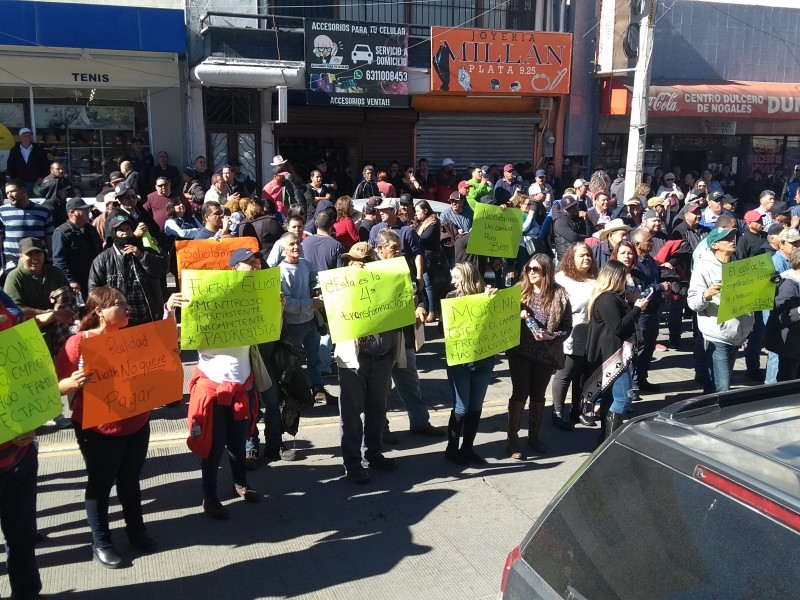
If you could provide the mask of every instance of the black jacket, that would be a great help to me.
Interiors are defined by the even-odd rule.
[[[591,318],[588,323],[588,332],[586,360],[589,365],[596,367],[614,355],[633,334],[641,312],[638,307],[630,308],[624,297],[610,292],[599,294],[594,303]]]
[[[18,142],[10,152],[7,161],[7,170],[8,174],[11,179],[18,179],[24,182],[34,182],[41,178],[45,178],[49,173],[49,161],[47,153],[42,147],[34,143],[27,163],[23,159],[20,149],[20,145]]]
[[[796,311],[800,304],[800,282],[792,270],[781,282],[778,288],[775,300],[775,308],[771,312],[766,325],[765,346],[768,350],[782,356],[795,359],[800,358],[800,314]]]
[[[66,222],[55,229],[53,237],[53,262],[65,275],[70,283],[78,282],[85,298],[88,294],[88,283],[91,266],[95,258],[103,251],[102,242],[96,230],[88,222],[84,227],[82,233],[72,222]]]
[[[380,192],[377,185],[377,181],[374,179],[368,182],[365,180],[361,181],[356,188],[353,197],[355,199],[366,199],[377,196],[381,196]]]
[[[144,249],[138,259],[134,258],[139,281],[133,282],[124,282],[128,285],[141,285],[146,299],[147,309],[151,317],[147,322],[161,320],[164,309],[164,303],[161,285],[161,279],[165,277],[169,268],[169,262],[163,255]],[[108,285],[115,281],[123,269],[123,256],[112,246],[104,251],[96,257],[91,266],[88,285],[89,292],[97,287]],[[135,326],[143,323],[130,322],[128,326]],[[129,303],[131,298],[127,296]]]
[[[735,256],[736,260],[740,260],[752,257],[763,253],[762,246],[766,240],[762,236],[753,234],[750,230],[746,230],[737,242],[736,247]]]
[[[556,253],[559,259],[564,256],[569,246],[576,242],[584,240],[592,235],[593,229],[591,222],[581,219],[577,215],[573,216],[567,212],[562,212],[553,220],[553,232],[554,236]]]

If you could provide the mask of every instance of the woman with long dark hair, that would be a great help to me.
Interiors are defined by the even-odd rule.
[[[474,464],[486,464],[485,460],[474,451],[473,447],[482,411],[482,407],[496,361],[496,357],[492,356],[471,363],[451,366],[447,366],[447,376],[454,398],[454,405],[448,425],[448,441],[445,453],[446,458],[459,465]],[[452,270],[452,283],[454,290],[447,297],[461,297],[469,295],[482,294],[492,295],[495,291],[487,287],[477,268],[472,263],[458,262]],[[462,432],[463,440],[459,449]]]
[[[440,223],[438,217],[426,200],[418,200],[415,206],[415,217],[413,223],[414,229],[421,240],[424,251],[424,267],[423,280],[428,300],[429,309],[426,322],[433,322],[436,318],[435,311],[437,310],[436,297],[433,281],[434,271],[445,262],[440,260],[442,251],[440,240]]]
[[[598,269],[591,250],[584,242],[578,242],[569,247],[555,274],[555,281],[564,288],[569,295],[572,313],[572,330],[570,336],[564,341],[565,366],[554,374],[552,387],[553,405],[552,421],[556,427],[565,430],[573,430],[573,423],[578,422],[580,411],[580,397],[585,367],[585,355],[588,326],[586,320],[586,309],[595,285]],[[571,408],[568,419],[564,414],[566,396],[572,389]]]
[[[650,301],[648,297],[638,297],[631,308],[626,298],[626,281],[628,274],[628,266],[613,258],[600,271],[595,288],[587,307],[588,332],[586,353],[587,376],[583,389],[583,416],[592,420],[595,402],[600,401],[601,433],[600,442],[622,425],[624,415],[631,403],[630,391],[632,384],[630,368],[636,354],[635,333],[637,320]]]
[[[80,346],[83,339],[117,331],[127,326],[131,314],[126,298],[117,289],[105,286],[94,289],[86,298],[85,315],[76,334],[70,337],[59,353],[56,362],[60,394],[73,397],[72,415],[78,444],[87,468],[87,482],[85,492],[85,507],[93,541],[92,546],[94,558],[106,568],[118,568],[122,561],[113,544],[109,524],[109,504],[111,488],[116,484],[118,498],[122,507],[126,525],[125,530],[130,543],[141,551],[150,552],[156,549],[157,543],[146,533],[141,502],[140,475],[146,456],[150,437],[149,412],[106,424],[84,429],[81,425],[83,418],[83,388],[90,378],[90,374],[84,372]]]
[[[546,448],[538,437],[545,405],[545,393],[553,372],[564,367],[565,359],[562,345],[572,330],[572,311],[568,294],[564,288],[555,282],[553,259],[548,254],[538,253],[533,255],[524,268],[521,280],[520,344],[507,351],[512,387],[512,393],[508,406],[507,450],[513,459],[522,460],[524,456],[519,447],[518,436],[526,401],[530,398],[529,413],[528,445],[538,454],[546,454]]]

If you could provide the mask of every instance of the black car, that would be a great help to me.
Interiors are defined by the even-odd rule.
[[[800,599],[800,380],[700,397],[633,420],[596,451],[571,478],[537,520],[519,547],[508,556],[500,591],[504,600],[561,598],[579,600]]]

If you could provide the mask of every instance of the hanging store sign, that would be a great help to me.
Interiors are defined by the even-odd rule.
[[[432,27],[432,51],[431,92],[464,95],[472,94],[506,96],[565,95],[569,93],[571,68],[572,34],[471,29],[456,29]]]
[[[408,88],[408,28],[404,26],[316,20],[308,19],[305,26],[307,87],[306,99],[308,105],[347,106],[366,108],[408,108],[410,104]]]

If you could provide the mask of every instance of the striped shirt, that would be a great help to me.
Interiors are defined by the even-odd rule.
[[[19,243],[23,238],[34,237],[44,241],[47,236],[53,236],[54,229],[51,212],[46,208],[32,202],[24,209],[20,209],[11,205],[0,206],[0,235],[4,235],[3,249],[6,261],[11,260],[17,262],[19,258]]]

